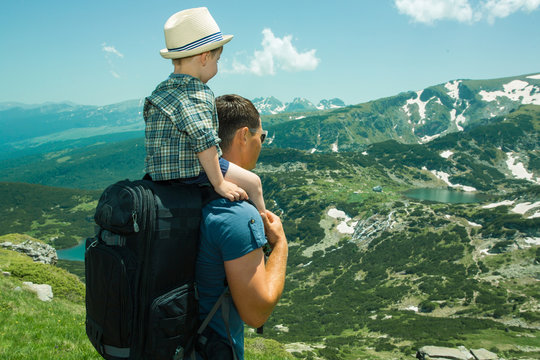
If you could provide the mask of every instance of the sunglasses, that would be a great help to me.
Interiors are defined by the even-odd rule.
[[[267,136],[268,132],[267,130],[262,130],[262,132],[260,134],[260,138],[261,144],[264,143],[265,140]],[[258,133],[258,129],[249,129],[252,134],[256,134]]]

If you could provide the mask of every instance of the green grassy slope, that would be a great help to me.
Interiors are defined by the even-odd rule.
[[[11,273],[10,277],[0,275],[0,359],[7,360],[38,359],[42,360],[71,359],[101,359],[88,340],[85,331],[84,285],[74,276],[57,267],[32,262],[27,256],[11,251],[0,249],[0,269]],[[256,360],[289,360],[294,358],[277,341],[265,339],[248,332],[246,342],[246,358]],[[44,283],[52,285],[54,297],[51,302],[43,302],[37,299],[35,294],[26,290],[20,290],[23,281],[29,281],[39,284]]]

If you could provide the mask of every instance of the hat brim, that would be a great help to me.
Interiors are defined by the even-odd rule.
[[[233,35],[223,35],[223,40],[218,41],[206,44],[191,50],[185,51],[169,51],[167,48],[160,50],[160,53],[163,58],[170,59],[174,59],[187,57],[203,53],[204,52],[213,50],[218,48],[229,42],[233,37]]]

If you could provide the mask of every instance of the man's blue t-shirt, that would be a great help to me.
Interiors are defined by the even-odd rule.
[[[256,208],[247,202],[234,202],[224,199],[220,199],[210,202],[202,211],[201,233],[199,251],[196,264],[196,280],[199,293],[199,302],[200,320],[204,320],[217,300],[224,290],[226,285],[226,278],[224,262],[244,256],[250,252],[263,246],[266,242],[263,223],[260,215]],[[244,359],[244,324],[233,303],[231,306],[229,324],[235,350],[239,359]],[[224,338],[228,339],[227,334],[220,307],[208,325]]]

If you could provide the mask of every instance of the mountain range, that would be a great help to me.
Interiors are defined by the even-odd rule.
[[[540,104],[540,73],[486,80],[455,80],[416,91],[411,91],[361,104],[346,106],[340,99],[324,100],[316,107],[306,99],[298,98],[285,104],[273,97],[253,99],[255,104],[263,115],[263,126],[270,131],[269,141],[273,147],[288,147],[311,151],[356,151],[372,143],[393,139],[403,143],[426,143],[433,139],[452,132],[459,132],[466,128],[509,113],[524,104]],[[0,104],[0,122],[4,135],[0,148],[0,160],[25,155],[60,150],[75,146],[84,146],[104,141],[108,142],[140,137],[144,129],[141,112],[143,100],[134,100],[106,106],[85,106],[68,103],[51,103],[33,106],[9,103]]]
[[[97,141],[96,138],[108,137],[108,141],[120,140],[140,136],[144,130],[144,122],[142,116],[143,99],[122,102],[105,106],[95,106],[79,105],[69,102],[33,105],[11,102],[0,103],[0,124],[3,128],[4,137],[0,147],[0,159],[53,150],[59,150],[65,148],[68,142],[75,141],[80,144],[90,144]],[[283,103],[274,97],[253,99],[253,102],[261,114],[271,114],[307,112],[338,108],[346,105],[340,99],[323,100],[316,106],[306,99],[296,98],[290,103]]]
[[[366,145],[390,139],[403,143],[426,143],[438,137],[454,132],[462,132],[465,128],[469,128],[507,114],[524,104],[533,104],[540,105],[540,74],[488,80],[455,80],[417,91],[406,92],[390,97],[325,112],[306,114],[300,118],[294,117],[285,118],[276,116],[275,123],[270,116],[267,128],[274,147],[290,147],[310,151],[357,151],[363,149]]]
[[[323,99],[316,105],[304,98],[294,98],[292,102],[288,103],[284,103],[274,97],[268,97],[264,98],[256,98],[252,100],[255,106],[261,115],[273,115],[283,113],[308,112],[320,110],[326,110],[339,108],[347,106],[340,98],[334,98],[329,100]]]
[[[268,208],[281,216],[290,246],[286,288],[280,303],[265,326],[265,336],[277,340],[299,359],[410,359],[421,346],[430,345],[487,349],[503,358],[528,359],[540,357],[540,142],[540,76],[534,74],[493,80],[459,80],[366,103],[336,109],[263,115],[263,126],[271,131],[254,172],[260,175]],[[68,140],[40,145],[35,153],[4,159],[0,164],[3,182],[0,187],[0,235],[16,232],[28,234],[60,248],[73,245],[93,233],[92,214],[101,189],[115,181],[126,178],[136,179],[143,176],[144,142],[140,132],[119,142],[115,134]],[[438,193],[436,198],[412,195],[415,190]],[[95,114],[95,126],[101,126]]]

